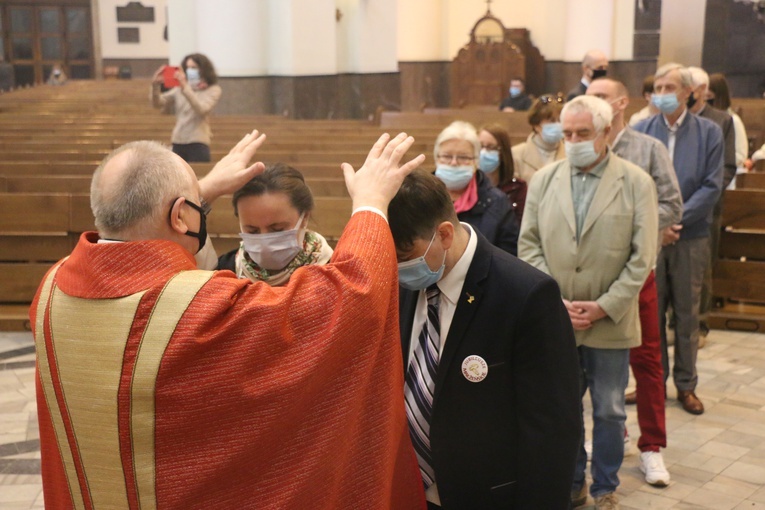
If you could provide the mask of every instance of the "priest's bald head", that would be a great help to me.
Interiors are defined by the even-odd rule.
[[[91,185],[91,206],[100,238],[127,241],[155,239],[163,239],[176,242],[193,254],[200,250],[206,238],[205,219],[201,206],[199,183],[192,169],[185,161],[160,143],[147,141],[139,141],[126,144],[109,154],[95,171]]]

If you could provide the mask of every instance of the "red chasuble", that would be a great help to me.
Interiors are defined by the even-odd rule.
[[[286,288],[236,279],[231,272],[196,271],[194,259],[176,243],[161,240],[97,245],[95,233],[84,233],[71,256],[47,275],[30,310],[37,349],[37,391],[45,508],[226,509],[420,509],[425,507],[420,475],[410,442],[403,399],[403,367],[398,329],[396,262],[390,231],[381,216],[364,211],[352,216],[329,265],[297,269]]]

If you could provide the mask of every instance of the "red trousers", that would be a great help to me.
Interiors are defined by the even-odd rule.
[[[665,400],[665,385],[661,357],[661,346],[659,328],[657,289],[653,270],[648,277],[639,295],[639,310],[642,333],[642,344],[630,350],[630,363],[636,382],[638,423],[640,428],[640,437],[638,441],[638,447],[641,452],[650,451],[658,451],[662,447],[666,447]]]

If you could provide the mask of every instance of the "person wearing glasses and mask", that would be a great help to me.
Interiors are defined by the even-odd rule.
[[[528,121],[531,127],[531,132],[525,142],[512,147],[512,156],[514,161],[515,175],[527,183],[539,169],[548,164],[565,158],[565,151],[563,141],[563,131],[559,120],[563,102],[563,98],[544,94],[534,102],[528,113]]]
[[[303,266],[314,264],[323,265],[328,263],[333,251],[323,236],[306,228],[315,204],[312,195],[300,171],[284,164],[278,163],[267,167],[263,173],[255,177],[233,194],[234,213],[239,219],[242,241],[239,248],[220,257],[217,269],[229,269],[241,278],[247,278],[253,281],[263,281],[273,286],[285,285],[294,271]]]
[[[437,137],[434,149],[434,156],[437,164],[435,174],[445,185],[451,197],[460,221],[468,223],[478,230],[494,245],[514,255],[517,253],[517,242],[519,230],[519,224],[505,194],[493,185],[483,172],[479,172],[477,164],[480,158],[481,146],[477,132],[471,124],[463,121],[455,121],[444,129]]]
[[[222,92],[221,88],[217,83],[218,78],[212,63],[205,55],[197,53],[187,56],[183,59],[181,68],[176,71],[174,77],[178,85],[165,92],[161,92],[164,66],[157,70],[153,78],[151,93],[152,104],[156,108],[173,109],[176,116],[176,123],[172,133],[172,150],[188,162],[211,162],[210,150],[211,134],[209,115],[220,99]]]
[[[521,222],[527,187],[526,182],[515,177],[515,172],[511,149],[510,136],[506,129],[500,124],[495,123],[481,127],[479,131],[479,140],[481,144],[481,150],[479,158],[479,168],[489,179],[493,185],[497,187],[506,194],[518,222]]]

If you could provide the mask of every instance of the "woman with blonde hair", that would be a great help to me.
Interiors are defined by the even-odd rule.
[[[462,121],[455,121],[444,129],[437,137],[434,149],[436,164],[435,176],[444,183],[451,197],[459,220],[469,224],[486,237],[491,243],[504,250],[515,255],[517,251],[519,224],[505,194],[493,185],[483,172],[478,170],[477,163],[480,157],[481,145],[477,132],[473,125]]]

